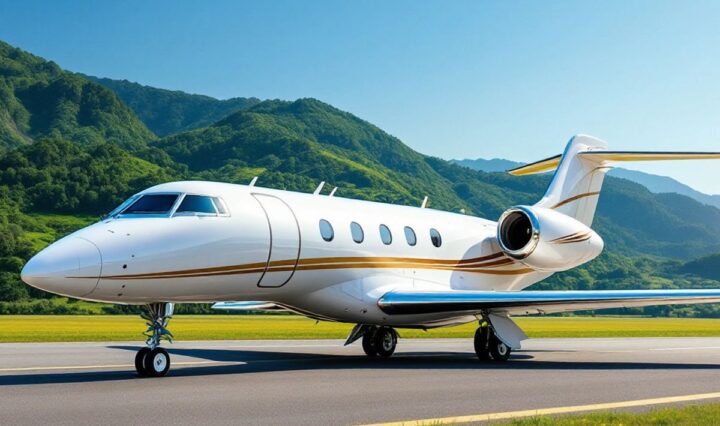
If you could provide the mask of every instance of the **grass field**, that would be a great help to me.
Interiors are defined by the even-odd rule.
[[[655,410],[644,413],[628,413],[602,412],[573,416],[551,417],[537,417],[517,420],[506,423],[492,423],[496,425],[529,426],[572,426],[609,425],[628,426],[653,425],[693,426],[716,425],[720,422],[720,404],[707,404],[703,405],[696,405],[679,408],[670,408]]]
[[[236,315],[178,315],[171,320],[170,329],[178,340],[265,339],[343,339],[349,332],[351,325],[325,322],[318,323],[300,316],[288,315],[265,316],[261,315],[244,316]],[[530,337],[649,337],[720,336],[720,319],[633,318],[613,317],[518,317],[517,321]],[[141,332],[145,329],[143,320],[135,316],[109,315],[80,315],[24,316],[8,315],[0,317],[0,342],[99,341],[142,340]],[[469,324],[461,326],[432,330],[425,332],[417,330],[400,330],[401,337],[414,338],[443,338],[447,337],[468,338],[473,335],[476,325]]]

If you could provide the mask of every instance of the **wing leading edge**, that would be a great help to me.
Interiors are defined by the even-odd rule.
[[[509,314],[553,313],[614,308],[678,304],[720,303],[720,288],[702,290],[669,290],[575,291],[523,291],[511,292],[477,291],[404,292],[394,291],[387,293],[379,299],[378,305],[386,314],[401,315],[441,313],[454,313],[505,312]]]

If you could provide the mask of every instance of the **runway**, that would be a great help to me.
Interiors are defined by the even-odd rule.
[[[526,341],[523,350],[513,354],[512,360],[503,364],[479,362],[472,351],[472,339],[401,339],[395,356],[388,360],[366,359],[358,343],[344,348],[341,341],[241,341],[177,342],[168,346],[173,364],[169,377],[157,379],[138,379],[131,364],[139,343],[68,343],[0,344],[0,424],[148,424],[155,421],[167,424],[358,424],[440,418],[720,392],[720,338],[568,339],[538,339]]]

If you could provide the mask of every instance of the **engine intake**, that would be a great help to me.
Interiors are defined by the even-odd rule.
[[[502,249],[507,255],[516,259],[523,259],[530,255],[536,248],[540,237],[540,225],[538,219],[530,209],[522,206],[511,208],[502,215],[499,221],[499,226],[498,241]]]
[[[516,206],[503,213],[498,222],[497,241],[502,251],[508,256],[519,261],[523,264],[537,270],[544,271],[561,271],[573,268],[593,259],[601,253],[604,246],[602,239],[592,229],[575,219],[551,209],[525,206]]]

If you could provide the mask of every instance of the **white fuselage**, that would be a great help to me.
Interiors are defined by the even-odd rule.
[[[520,290],[547,277],[551,273],[536,271],[504,255],[496,241],[497,223],[476,217],[434,210],[247,186],[207,182],[173,182],[147,189],[141,193],[201,194],[221,198],[227,208],[227,214],[210,216],[180,215],[142,216],[109,218],[78,231],[55,243],[30,261],[26,270],[31,285],[56,293],[89,300],[129,304],[163,302],[270,301],[316,318],[358,323],[429,327],[469,321],[474,317],[450,317],[446,314],[394,316],[390,318],[378,308],[376,300],[388,291],[399,289],[432,290]],[[334,228],[331,241],[323,239],[319,223],[324,219]],[[362,242],[354,242],[351,230],[351,222],[359,223],[364,234]],[[391,244],[383,244],[379,227],[386,225],[392,236]],[[415,245],[409,245],[405,227],[411,228],[417,240]],[[442,239],[437,248],[431,239],[431,229],[437,230]],[[31,277],[34,268],[43,272]]]

